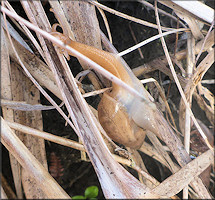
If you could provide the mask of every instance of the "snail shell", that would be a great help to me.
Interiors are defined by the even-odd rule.
[[[134,121],[130,118],[125,107],[118,101],[112,97],[111,98],[111,93],[104,93],[102,98],[98,106],[98,117],[101,124],[104,129],[110,138],[117,142],[126,146],[129,147],[136,149],[140,148],[144,141],[146,133],[143,129],[136,125]]]

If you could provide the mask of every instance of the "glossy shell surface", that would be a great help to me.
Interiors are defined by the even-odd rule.
[[[110,95],[112,93],[104,93],[98,107],[98,114],[99,120],[102,126],[107,133],[110,138],[116,142],[117,142],[131,148],[137,149],[143,144],[145,137],[145,131],[134,123],[134,121],[129,117],[126,109],[121,103],[117,101]]]

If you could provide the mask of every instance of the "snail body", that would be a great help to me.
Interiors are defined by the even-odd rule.
[[[111,138],[115,141],[128,147],[132,148],[137,149],[143,144],[146,133],[146,129],[156,133],[156,126],[154,122],[153,115],[151,108],[155,108],[155,104],[152,102],[150,100],[147,92],[140,82],[133,73],[121,59],[116,55],[72,40],[60,33],[54,31],[53,35],[60,39],[66,44],[83,54],[126,83],[130,86],[137,90],[140,94],[144,96],[147,101],[143,101],[139,98],[134,97],[134,96],[118,85],[112,82],[112,91],[104,93],[98,106],[98,117],[100,122],[102,126],[109,136]]]

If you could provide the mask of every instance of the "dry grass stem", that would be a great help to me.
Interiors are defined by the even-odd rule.
[[[1,45],[3,52],[2,50],[1,57],[1,66],[2,64],[1,70],[1,74],[2,80],[4,80],[1,85],[1,97],[5,99],[12,100],[12,89],[11,85],[12,85],[10,78],[11,75],[10,66],[8,47],[8,45],[5,39],[7,37],[6,36],[3,31],[3,28],[1,27]],[[17,198],[23,198],[21,183],[21,166],[13,156],[12,154],[9,154],[10,158],[12,174],[13,174],[14,183],[17,196],[19,197]],[[2,109],[2,113],[5,119],[9,120],[10,121],[14,121],[14,113],[12,109],[9,109],[3,106]],[[20,134],[18,133],[17,133],[18,135]]]
[[[110,43],[112,43],[112,38],[110,28],[108,22],[108,21],[105,14],[103,10],[98,7],[97,8],[99,11],[102,17],[105,24],[109,39]]]
[[[45,58],[42,50],[36,39],[34,37],[30,31],[24,24],[20,23],[20,26],[23,28],[20,30],[24,30],[26,34],[32,42],[40,54],[43,58],[45,60],[46,60]],[[17,14],[10,4],[8,3],[10,2],[6,1],[5,4],[8,8],[8,9]],[[15,29],[14,31],[16,32]]]
[[[203,80],[202,79],[201,84],[215,84],[215,79],[212,79],[208,80]]]
[[[201,31],[199,25],[200,27],[200,22],[196,22],[196,20],[195,19],[190,17],[191,16],[187,16],[178,12],[175,13],[177,14],[179,18],[183,19],[188,25],[194,37],[198,40],[202,39],[203,37],[203,35]]]
[[[63,33],[69,37],[69,38],[74,39],[75,39],[75,37],[72,31],[71,30],[70,24],[68,22],[68,20],[67,20],[63,10],[61,6],[60,7],[60,2],[56,1],[49,1],[50,4],[52,8],[51,8],[55,15],[55,16],[62,27],[63,31]]]
[[[160,194],[161,198],[163,196],[172,196],[180,191],[189,183],[190,183],[192,179],[193,179],[203,172],[213,161],[213,157],[214,155],[213,150],[208,150],[200,156],[189,163],[173,175],[169,177],[159,185],[159,186],[152,190],[156,193],[159,194]],[[181,179],[181,177],[186,177],[183,179]],[[171,180],[171,181],[168,180],[172,179]],[[168,187],[168,191],[167,189]]]
[[[83,96],[84,98],[97,95],[105,92],[111,89],[112,88],[103,88],[105,89],[97,90],[83,94]]]
[[[28,104],[25,102],[15,101],[11,101],[2,99],[1,101],[1,105],[6,107],[9,108],[16,110],[28,111],[37,110],[48,110],[55,109],[55,107],[51,106],[47,106],[39,104],[34,105]]]
[[[182,21],[177,19],[176,17],[171,14],[170,14],[167,12],[163,10],[158,8],[158,12],[169,17],[175,21],[178,22],[179,20],[180,26],[181,24],[184,28],[188,28],[187,27]],[[138,0],[138,1],[148,7],[149,7],[154,10],[155,9],[153,5],[150,3],[146,1],[142,0]]]
[[[208,31],[206,36],[205,37],[201,48],[197,56],[195,62],[195,66],[199,58],[202,53],[204,48],[205,48],[206,42],[208,39],[210,34],[213,35],[211,31],[212,31],[212,29],[214,26],[214,19]]]
[[[122,56],[127,54],[141,47],[142,46],[146,45],[146,44],[151,42],[164,36],[178,32],[184,31],[188,31],[188,29],[186,28],[180,28],[182,29],[177,29],[172,31],[164,32],[166,33],[161,33],[146,40],[141,42],[141,43],[136,44],[138,45],[134,45],[134,46],[129,48],[122,52],[118,53],[118,56]]]
[[[61,198],[68,199],[69,197],[57,183],[50,175],[48,172],[42,165],[30,152],[26,147],[20,140],[16,135],[10,128],[4,120],[5,119],[1,118],[1,127],[2,129],[1,140],[3,144],[14,156],[22,166],[22,167],[28,171],[29,171],[40,187],[41,190],[46,194],[46,198]]]
[[[92,3],[92,4],[97,6],[104,10],[105,10],[113,14],[126,19],[140,24],[150,27],[155,28],[157,29],[157,25],[155,24],[153,24],[143,20],[135,18],[117,11],[101,4],[95,1],[91,1],[90,3]],[[167,31],[169,31],[173,29],[171,28],[170,28],[162,27],[162,30]]]
[[[131,26],[131,24],[129,24],[129,27],[132,37],[136,44],[138,43],[137,40],[137,39]],[[141,58],[143,59],[144,57],[142,53],[141,48],[138,48],[138,52],[139,52]]]
[[[193,33],[188,33],[187,46],[187,74],[188,78],[190,77],[193,72],[195,65],[195,52],[193,51],[195,48],[195,40],[193,35],[191,34]],[[189,155],[190,151],[190,138],[191,122],[190,115],[188,110],[186,107],[185,114],[185,119],[184,130],[185,128],[184,135],[184,145],[186,150]],[[188,199],[188,186],[186,186],[183,190],[183,197],[184,199]],[[187,99],[187,100],[191,108],[192,98],[192,94],[188,94]]]
[[[51,141],[55,143],[61,144],[61,145],[73,148],[81,151],[85,151],[85,150],[82,144],[79,143],[68,139],[57,136],[54,135],[46,132],[37,130],[33,128],[29,127],[16,123],[7,121],[7,123],[11,128],[19,131],[23,133],[28,134],[45,139],[46,140]]]
[[[33,136],[39,137],[52,142],[75,149],[81,151],[86,151],[83,145],[75,141],[57,136],[54,135],[46,132],[37,130],[33,128],[22,125],[17,123],[6,121],[6,122],[9,126],[11,128],[15,130],[17,130],[23,133],[32,135]],[[132,162],[129,160],[113,154],[113,156],[119,163],[124,164],[130,167],[132,167]]]
[[[203,52],[208,50],[213,46],[214,42],[214,31],[213,29],[207,38],[204,38],[198,42],[195,46],[195,54],[199,54],[202,51]],[[186,50],[182,50],[178,52],[175,55],[176,59],[179,60],[180,60],[186,57]],[[201,48],[204,47],[203,49]]]
[[[201,2],[197,1],[198,2],[190,1],[176,1],[170,0],[172,1],[159,0],[159,3],[161,3],[174,10],[175,11],[182,13],[183,13],[188,16],[196,18],[197,20],[201,19],[211,24],[214,18],[214,10],[208,6]]]
[[[196,87],[200,82],[207,71],[212,65],[214,62],[214,54],[213,50],[208,53],[208,54],[201,62],[197,67],[195,71],[192,75],[185,88],[185,92],[186,96],[190,94],[192,95],[194,92]],[[211,113],[214,113],[214,107],[213,103],[210,104],[212,105],[208,105],[206,108],[208,107],[208,109],[204,109],[205,111],[209,109]],[[209,99],[212,99],[213,95],[209,92],[204,92],[206,97],[207,95],[210,102],[214,102]],[[207,116],[212,123],[213,118],[214,117],[210,114]],[[180,110],[184,110],[184,105],[185,104],[181,103],[180,108]],[[182,120],[179,121],[181,126],[182,123],[183,124],[183,118],[182,116],[179,117],[182,119]],[[199,85],[198,89],[201,91],[203,91]],[[180,116],[181,115],[183,115],[183,112],[180,112]],[[207,91],[206,89],[205,91]],[[183,128],[182,129],[183,131]]]
[[[181,1],[172,0],[172,2],[173,2],[181,7],[186,10],[198,17],[211,24],[214,19],[214,10],[208,6],[201,2],[197,1],[198,2]]]

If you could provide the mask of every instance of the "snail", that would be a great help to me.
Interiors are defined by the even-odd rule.
[[[112,140],[119,143],[132,148],[137,149],[143,144],[147,130],[157,133],[156,123],[153,118],[153,112],[156,108],[155,104],[151,101],[147,92],[141,83],[133,73],[122,60],[121,58],[114,54],[74,41],[69,38],[58,32],[52,32],[52,36],[53,35],[58,38],[62,41],[67,45],[78,51],[114,75],[139,92],[148,101],[144,101],[140,98],[137,98],[120,86],[112,82],[112,91],[104,93],[98,106],[98,115],[99,121],[104,129]]]

